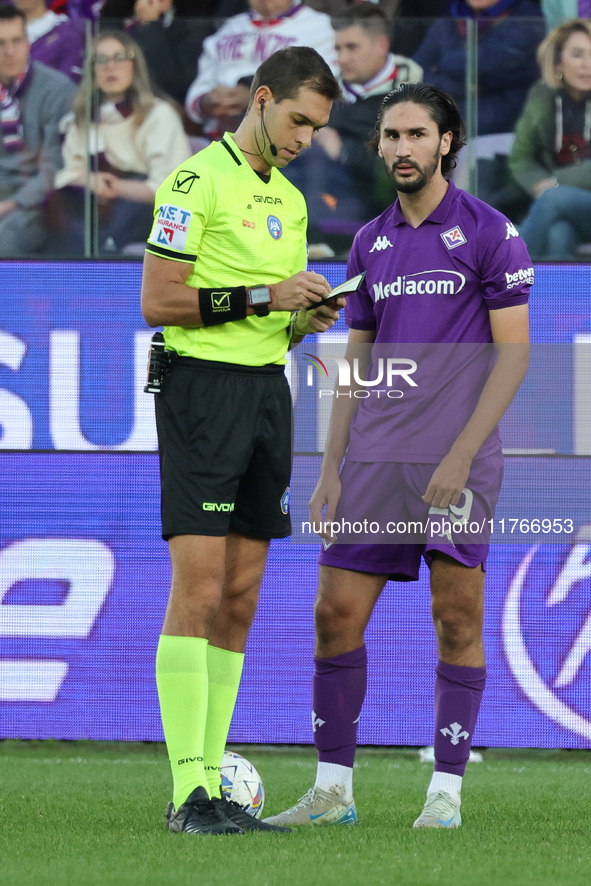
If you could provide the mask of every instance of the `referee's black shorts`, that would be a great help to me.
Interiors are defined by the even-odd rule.
[[[230,531],[261,539],[282,538],[290,535],[289,497],[292,445],[292,413],[289,387],[281,364],[253,367],[179,357],[166,377],[162,392],[156,396],[156,413],[160,458],[162,533],[164,540],[180,534],[224,536]]]

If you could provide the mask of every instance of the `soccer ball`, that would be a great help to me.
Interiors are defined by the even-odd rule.
[[[265,792],[261,778],[254,766],[245,758],[239,754],[225,750],[222,763],[221,772],[222,782],[221,786],[223,794],[227,799],[235,802],[242,806],[246,812],[256,818],[260,817],[264,806]]]

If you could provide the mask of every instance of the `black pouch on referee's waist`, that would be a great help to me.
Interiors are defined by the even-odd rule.
[[[162,391],[166,376],[172,367],[172,361],[173,352],[165,350],[165,344],[162,332],[157,332],[152,335],[149,353],[146,384],[143,392],[157,394]]]

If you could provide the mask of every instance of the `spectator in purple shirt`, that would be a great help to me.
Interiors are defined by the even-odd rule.
[[[14,6],[25,14],[27,36],[31,46],[30,51],[31,58],[63,72],[75,82],[79,82],[82,74],[85,46],[85,25],[82,20],[72,21],[65,15],[59,15],[47,9],[45,0],[13,0]]]

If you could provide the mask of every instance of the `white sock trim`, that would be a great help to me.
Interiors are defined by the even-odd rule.
[[[353,797],[353,768],[341,765],[324,762],[318,762],[315,786],[325,791],[341,796],[346,803],[352,802]]]
[[[438,791],[444,791],[450,794],[459,802],[461,793],[462,783],[462,776],[460,776],[444,772],[434,771],[431,780],[427,790],[427,796]]]

